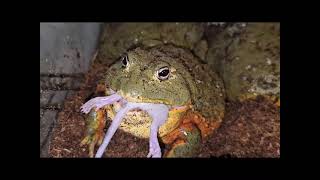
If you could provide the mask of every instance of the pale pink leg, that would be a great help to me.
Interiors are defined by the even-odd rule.
[[[130,109],[131,107],[127,104],[121,109],[119,111],[114,118],[106,134],[102,144],[99,148],[97,152],[95,157],[98,158],[102,157],[102,156],[110,141],[114,134],[118,128],[123,118]]]

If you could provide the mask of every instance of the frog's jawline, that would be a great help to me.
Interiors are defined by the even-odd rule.
[[[127,112],[133,109],[140,109],[147,112],[152,118],[152,123],[150,129],[150,137],[149,142],[150,144],[148,157],[161,157],[161,150],[158,142],[157,135],[159,127],[168,119],[169,108],[166,104],[143,103],[130,102],[126,101],[123,97],[116,93],[112,94],[113,95],[102,97],[97,97],[92,99],[87,102],[81,107],[81,111],[85,113],[89,113],[95,106],[97,110],[104,106],[118,102],[121,102],[122,106],[121,107],[114,118],[106,134],[102,144],[99,148],[95,157],[102,157],[102,156],[112,137],[120,125],[123,119]],[[178,106],[173,108],[179,108]]]

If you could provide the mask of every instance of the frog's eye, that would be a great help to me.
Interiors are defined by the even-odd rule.
[[[121,57],[121,62],[123,67],[127,67],[129,63],[128,56],[127,54]]]
[[[170,71],[168,67],[164,67],[160,68],[157,72],[157,76],[159,80],[164,80],[168,79]]]

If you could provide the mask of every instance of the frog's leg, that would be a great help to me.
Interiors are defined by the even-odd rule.
[[[196,153],[198,149],[201,142],[201,134],[199,129],[191,123],[185,123],[187,124],[183,124],[178,128],[168,135],[171,137],[169,139],[167,135],[167,137],[169,141],[165,142],[165,140],[163,141],[167,144],[168,143],[172,144],[170,150],[164,154],[164,157],[192,157],[192,155]],[[171,138],[171,143],[170,141]]]
[[[190,157],[197,152],[199,146],[202,141],[202,139],[206,137],[219,127],[221,120],[212,121],[208,121],[197,112],[192,111],[188,111],[182,118],[182,122],[180,126],[172,132],[162,138],[163,142],[166,144],[172,145],[170,150],[165,153],[165,157]]]
[[[104,129],[106,121],[106,117],[105,115],[106,113],[104,108],[102,108],[98,110],[92,109],[86,119],[87,125],[86,135],[84,139],[82,140],[81,145],[81,146],[85,145],[89,145],[89,155],[90,157],[94,157],[94,149],[96,145],[100,145],[102,143],[104,136]]]

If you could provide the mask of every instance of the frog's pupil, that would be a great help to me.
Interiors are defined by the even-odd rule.
[[[163,70],[159,72],[159,76],[164,77],[168,75],[169,71],[170,70],[167,69]]]
[[[167,79],[169,76],[169,74],[170,72],[168,67],[165,67],[161,68],[158,72],[157,77],[158,75],[158,79],[163,80]]]

